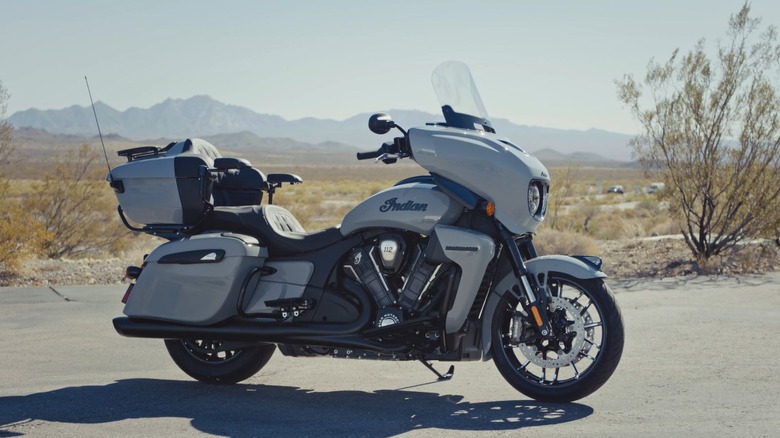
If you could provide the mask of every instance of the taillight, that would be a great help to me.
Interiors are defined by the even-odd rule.
[[[136,285],[133,283],[131,283],[125,293],[121,301],[124,304],[126,304],[133,289],[133,287]]]

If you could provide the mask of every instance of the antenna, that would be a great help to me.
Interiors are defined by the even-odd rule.
[[[85,76],[85,81],[94,115],[100,139],[104,154],[105,159],[109,172],[109,178],[110,176],[111,168],[107,154],[106,148],[103,139],[95,107],[86,75]]]

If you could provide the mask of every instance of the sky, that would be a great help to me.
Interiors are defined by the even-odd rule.
[[[567,1],[551,2],[513,0],[447,1],[352,1],[216,1],[0,0],[0,80],[11,95],[5,116],[30,108],[51,109],[90,105],[84,78],[88,76],[93,97],[121,111],[131,107],[147,108],[166,99],[208,95],[221,102],[246,107],[260,113],[278,115],[290,120],[309,117],[341,120],[362,113],[394,109],[413,109],[436,113],[439,107],[430,82],[431,71],[443,61],[458,60],[468,63],[489,115],[526,125],[579,130],[598,129],[635,135],[640,127],[617,97],[615,81],[630,73],[641,80],[651,59],[666,60],[676,48],[688,51],[703,37],[712,48],[725,36],[729,17],[743,6],[742,0]],[[751,15],[762,19],[762,26],[780,26],[780,0],[752,0]]]

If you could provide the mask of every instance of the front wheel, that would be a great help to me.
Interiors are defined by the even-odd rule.
[[[550,402],[568,402],[582,398],[594,392],[606,382],[615,370],[621,357],[624,343],[624,334],[621,314],[613,295],[602,279],[580,279],[561,273],[549,272],[547,287],[550,294],[549,315],[554,335],[550,338],[539,337],[531,324],[520,300],[507,290],[494,313],[491,336],[492,344],[491,351],[495,363],[502,376],[518,391],[536,400]]]
[[[206,383],[219,384],[233,384],[251,377],[267,364],[276,348],[274,344],[235,348],[224,342],[207,340],[166,339],[165,344],[170,356],[180,369],[193,378]]]

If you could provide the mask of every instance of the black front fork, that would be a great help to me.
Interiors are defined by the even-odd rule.
[[[553,336],[548,316],[548,302],[549,298],[547,292],[540,286],[538,281],[534,276],[530,274],[525,265],[523,256],[514,235],[507,230],[504,226],[498,223],[498,228],[502,238],[504,245],[508,250],[509,257],[514,274],[522,286],[523,292],[529,300],[525,310],[529,313],[530,319],[536,329],[542,337],[548,338]],[[535,258],[537,255],[529,236],[525,241],[519,242],[527,259]],[[520,300],[522,304],[524,300]]]

